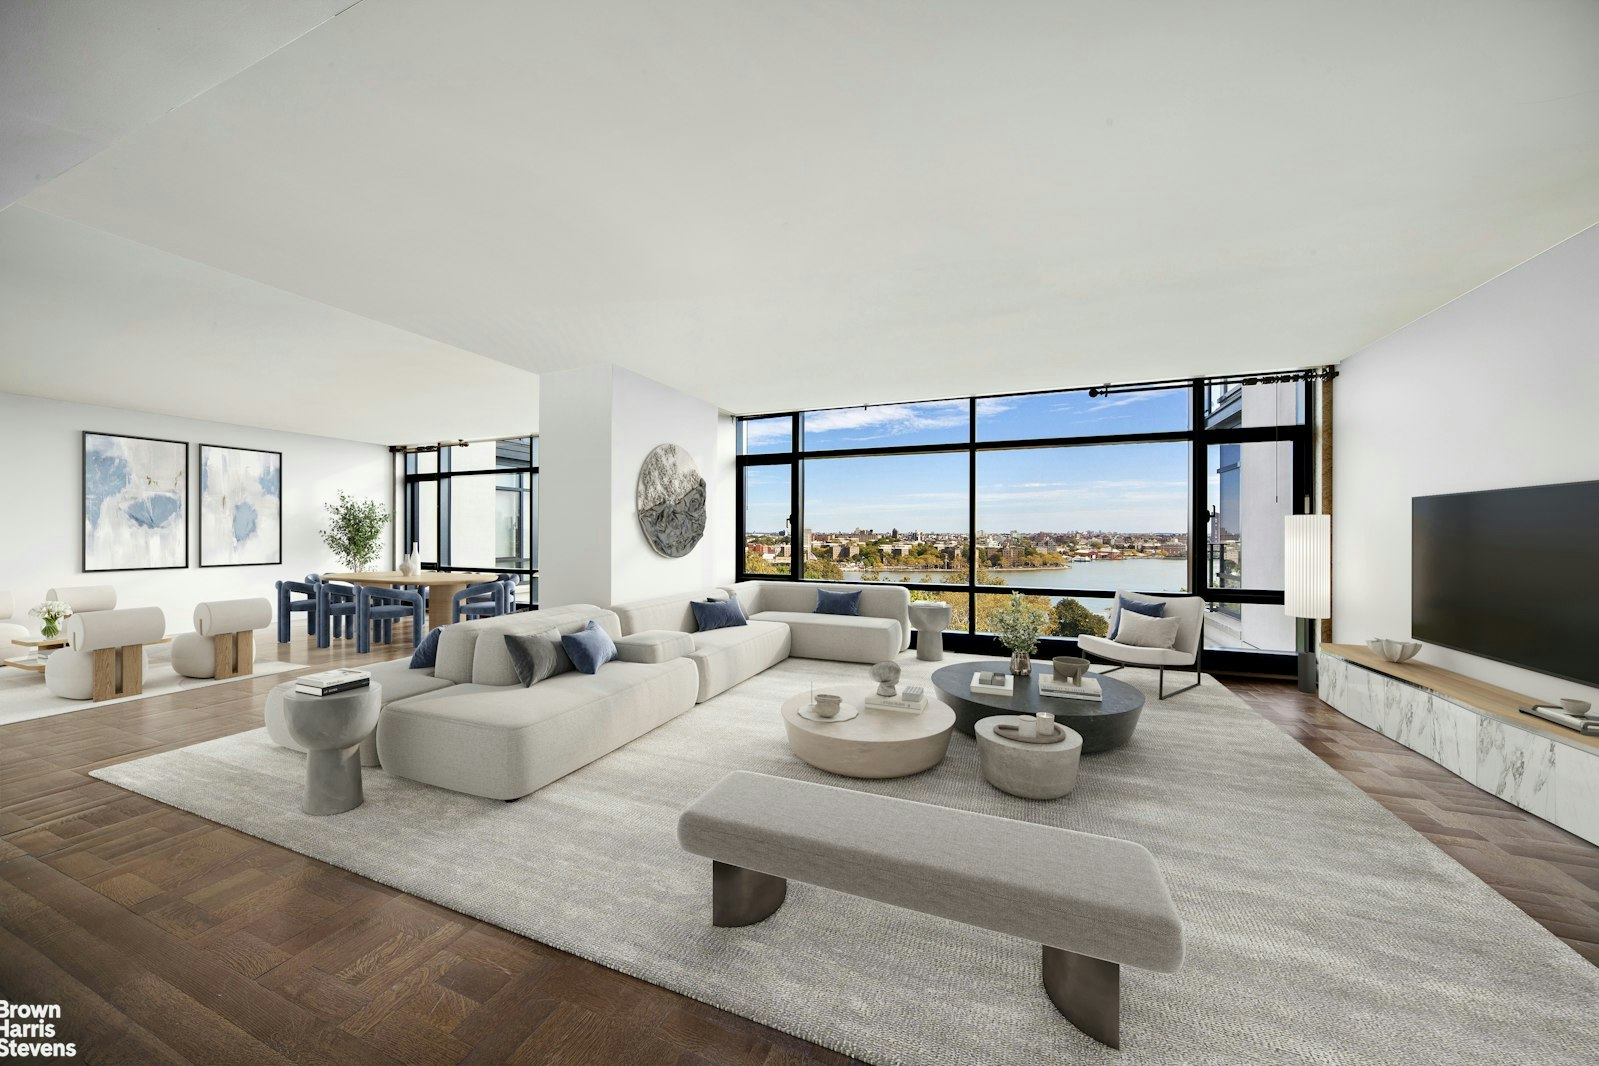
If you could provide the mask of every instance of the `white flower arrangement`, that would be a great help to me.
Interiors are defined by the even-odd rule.
[[[59,632],[59,622],[73,614],[71,606],[63,600],[46,600],[30,609],[30,615],[42,619],[42,635],[48,638],[57,636]]]

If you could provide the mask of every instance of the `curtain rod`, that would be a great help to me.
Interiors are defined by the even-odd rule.
[[[425,444],[389,445],[390,453],[424,453],[435,452],[446,447],[465,447],[478,443],[496,443],[508,440],[537,439],[538,433],[518,437],[500,438],[502,437],[446,440]]]

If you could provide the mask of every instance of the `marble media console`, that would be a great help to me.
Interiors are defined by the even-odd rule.
[[[1534,700],[1424,663],[1390,664],[1361,645],[1324,644],[1318,656],[1320,698],[1348,717],[1429,758],[1469,782],[1592,843],[1599,844],[1599,737],[1588,737],[1516,711]]]

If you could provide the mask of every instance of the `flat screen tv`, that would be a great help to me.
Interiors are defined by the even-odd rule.
[[[1585,684],[1599,685],[1599,481],[1414,497],[1412,533],[1412,626],[1413,638]]]

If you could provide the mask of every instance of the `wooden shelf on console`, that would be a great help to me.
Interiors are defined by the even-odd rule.
[[[1437,666],[1412,660],[1404,663],[1390,663],[1364,645],[1328,644],[1321,645],[1322,652],[1430,691],[1483,713],[1573,746],[1587,748],[1599,753],[1599,737],[1585,735],[1519,711],[1519,707],[1545,701],[1483,682]]]

